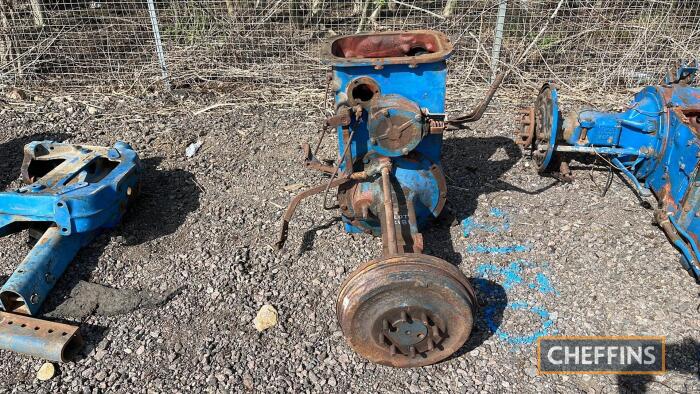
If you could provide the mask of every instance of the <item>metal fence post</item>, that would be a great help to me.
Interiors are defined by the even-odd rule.
[[[154,0],[147,0],[148,6],[149,15],[152,27],[153,35],[155,46],[157,56],[160,67],[165,89],[169,91],[170,87],[169,75],[164,53],[155,6],[154,4]]]
[[[494,42],[492,50],[491,59],[491,69],[492,73],[491,80],[493,81],[497,73],[500,59],[500,53],[502,45],[505,19],[507,8],[508,0],[500,0],[498,10],[496,27],[495,31]]]

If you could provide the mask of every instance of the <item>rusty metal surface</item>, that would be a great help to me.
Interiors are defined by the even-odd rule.
[[[459,129],[465,127],[467,123],[478,121],[483,115],[488,107],[496,92],[502,83],[508,72],[500,71],[496,76],[485,96],[473,110],[467,114],[455,117],[447,120],[446,123],[450,129]]]
[[[298,206],[304,199],[316,194],[324,192],[328,187],[332,188],[337,187],[351,181],[349,178],[340,178],[333,180],[329,183],[323,183],[298,194],[292,199],[285,212],[282,219],[282,224],[276,244],[277,249],[282,249],[288,236],[289,224]]]
[[[351,82],[346,90],[349,105],[360,105],[364,107],[368,107],[372,103],[381,96],[381,91],[377,82],[373,78],[367,77],[360,77],[355,79]]]
[[[424,135],[429,129],[418,105],[414,102],[397,95],[386,95],[375,100],[369,113],[368,126],[371,144],[384,155],[393,156],[407,155],[421,142]]]
[[[344,217],[348,219],[352,225],[369,234],[380,235],[380,216],[379,209],[373,207],[373,202],[381,199],[382,191],[379,180],[369,176],[362,182],[344,184],[339,187],[337,199]],[[439,216],[443,209],[447,198],[447,188],[445,176],[440,166],[430,162],[429,167],[416,170],[416,178],[428,179],[434,182],[438,192],[435,204],[429,207],[434,217]],[[398,161],[394,161],[394,167],[402,165],[418,168],[426,160],[425,156],[416,152],[412,152]],[[394,186],[393,193],[408,194],[410,189],[399,190]],[[417,222],[414,230],[418,231],[419,226]]]
[[[518,127],[516,131],[516,143],[524,147],[531,147],[534,140],[535,132],[535,110],[533,106],[521,109],[518,113]]]
[[[445,34],[439,32],[427,30],[368,33],[337,37],[330,40],[323,46],[320,54],[322,61],[331,62],[336,65],[363,65],[416,64],[431,63],[445,59],[450,56],[453,50],[453,46]]]
[[[436,257],[420,254],[402,254],[367,262],[351,273],[341,287],[336,307],[337,316],[343,333],[353,350],[370,361],[395,367],[417,367],[432,364],[446,358],[462,346],[470,334],[477,306],[474,291],[463,274],[454,266]]]
[[[79,347],[82,343],[79,327],[65,324],[47,321],[27,316],[0,311],[0,349],[17,352],[48,360],[59,362],[66,362],[71,349]]]
[[[27,229],[43,234],[26,257],[0,289],[0,306],[6,311],[18,312],[33,315],[37,313],[51,290],[80,248],[88,244],[99,231],[115,227],[125,212],[127,205],[138,195],[140,167],[138,154],[125,142],[116,142],[113,147],[101,147],[60,143],[51,141],[35,141],[25,145],[21,174],[27,184],[17,189],[0,193],[0,238]]]
[[[382,161],[381,174],[383,201],[384,227],[382,233],[384,240],[383,244],[384,246],[385,255],[392,256],[397,253],[396,234],[396,227],[394,219],[394,208],[391,181],[391,161],[387,159]]]

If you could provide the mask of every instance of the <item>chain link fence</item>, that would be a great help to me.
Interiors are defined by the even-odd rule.
[[[635,86],[658,81],[670,65],[678,60],[700,58],[700,0],[548,0],[453,0],[431,1],[409,0],[105,0],[1,0],[0,5],[0,85],[51,86],[62,89],[81,88],[116,90],[137,90],[200,85],[216,88],[236,89],[241,82],[273,85],[320,84],[325,74],[318,60],[318,50],[324,39],[337,35],[373,30],[434,29],[447,33],[457,48],[450,68],[462,81],[482,85],[490,80],[496,67],[511,67],[510,84],[537,84],[546,79],[577,89]]]

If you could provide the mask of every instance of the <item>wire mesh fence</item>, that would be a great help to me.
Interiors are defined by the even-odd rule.
[[[670,65],[678,60],[700,57],[700,0],[472,0],[423,1],[419,0],[116,0],[3,0],[0,4],[0,83],[7,85],[38,84],[63,88],[85,87],[124,90],[200,85],[235,89],[238,83],[285,84],[321,83],[324,74],[318,59],[318,51],[324,40],[335,35],[377,30],[435,29],[447,33],[457,47],[450,70],[466,82],[482,85],[491,79],[496,67],[511,68],[510,83],[538,83],[545,79],[578,89],[634,86],[657,81]]]

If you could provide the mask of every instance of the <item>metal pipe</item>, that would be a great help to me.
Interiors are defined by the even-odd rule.
[[[36,315],[48,294],[82,246],[91,240],[94,235],[94,231],[83,233],[76,233],[66,236],[62,235],[59,228],[52,226],[47,229],[33,248],[3,286],[0,290],[0,305],[6,312],[14,312],[29,315]]]
[[[508,0],[501,0],[499,4],[496,27],[495,31],[494,44],[492,50],[491,58],[492,82],[496,79],[496,75],[499,68],[500,54],[502,45],[504,28]]]
[[[635,148],[619,148],[605,147],[579,146],[561,145],[557,145],[554,149],[558,152],[564,152],[587,153],[592,154],[617,155],[632,155],[640,157],[650,157],[650,154],[641,152]]]
[[[154,0],[147,0],[148,8],[149,15],[152,27],[155,46],[157,56],[161,71],[162,76],[166,90],[170,90],[169,74],[165,58],[164,53],[155,6],[154,4]]]
[[[390,174],[392,168],[391,161],[387,159],[381,170],[382,180],[382,184],[384,211],[386,227],[385,229],[386,239],[386,243],[385,248],[387,256],[391,256],[397,254],[396,234],[396,230],[394,216],[394,210],[392,198]]]
[[[612,157],[610,160],[613,165],[622,172],[625,177],[633,184],[640,196],[645,197],[649,197],[652,195],[651,191],[647,188],[641,185],[637,179],[625,166],[617,157]]]
[[[48,360],[59,362],[66,362],[73,349],[78,349],[82,343],[79,327],[69,325],[61,323],[46,321],[22,315],[4,312],[0,312],[0,349],[17,352]]]

